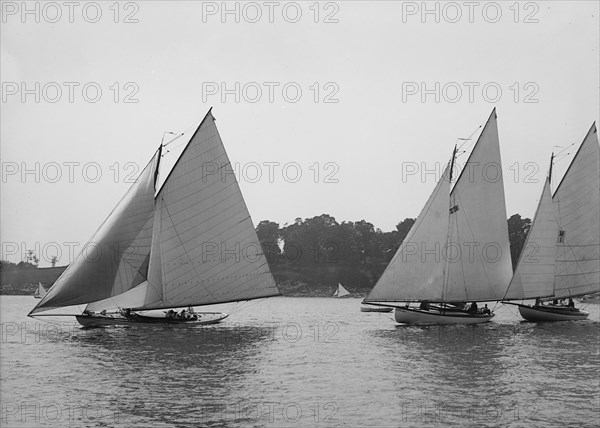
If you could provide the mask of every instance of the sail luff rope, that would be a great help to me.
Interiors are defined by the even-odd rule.
[[[555,157],[561,154],[566,150],[569,149],[577,143],[575,142],[574,142],[567,146],[566,146],[561,150],[555,154]],[[557,147],[562,147],[560,146],[554,146]],[[569,153],[565,154],[568,155]]]
[[[168,134],[176,135],[175,137],[170,140],[170,141],[162,145],[165,147],[169,145],[192,130],[194,130],[198,127],[197,124],[193,124],[187,128],[182,132],[179,134],[169,131],[165,131],[163,135],[163,141],[165,135]],[[182,145],[180,144],[170,148],[174,150]],[[164,157],[168,152],[169,154],[170,150],[166,150],[166,152],[161,156]]]

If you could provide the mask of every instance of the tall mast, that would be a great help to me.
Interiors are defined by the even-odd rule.
[[[451,184],[453,172],[453,168],[457,151],[457,146],[455,143],[455,148],[454,148],[452,157],[450,170],[449,181]]]
[[[448,262],[446,258],[444,261],[443,276],[443,280],[441,298],[442,302],[444,301],[446,285],[447,285],[447,278],[446,274],[447,272]],[[449,178],[449,186],[451,186],[453,172],[453,168],[457,151],[457,145],[456,143],[453,151],[450,169]],[[451,229],[451,216],[450,211],[451,207],[449,205],[448,217],[449,221],[448,222],[448,227],[446,237],[446,242],[445,244],[447,248],[450,239]],[[450,205],[452,205],[452,200],[450,199]]]
[[[159,168],[162,155],[162,151],[163,145],[161,141],[158,151],[157,161],[154,174],[154,189],[156,192],[158,182]]]

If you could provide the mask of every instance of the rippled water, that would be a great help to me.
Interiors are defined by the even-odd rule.
[[[202,327],[176,326],[144,326],[82,330],[69,318],[32,320],[25,315],[36,304],[31,296],[4,296],[0,299],[2,328],[0,384],[2,405],[1,426],[277,426],[511,426],[597,426],[600,419],[600,358],[599,351],[600,305],[588,303],[589,321],[538,324],[521,321],[514,307],[497,306],[495,320],[479,326],[398,326],[391,314],[361,313],[359,299],[307,298],[277,298],[220,307],[232,315],[221,325]]]

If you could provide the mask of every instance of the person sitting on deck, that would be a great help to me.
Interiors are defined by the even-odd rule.
[[[556,299],[554,300],[553,300],[552,304],[554,305],[558,305],[558,300]]]
[[[474,314],[478,312],[478,307],[476,302],[472,302],[472,303],[468,311],[469,313],[473,313]]]
[[[568,301],[568,305],[570,308],[574,308],[575,307],[574,302],[570,297]]]
[[[486,303],[483,309],[482,308],[482,313],[487,315],[491,315],[491,312]]]
[[[421,302],[419,309],[424,310],[429,310],[429,302],[426,300],[425,300]]]
[[[539,298],[536,298],[535,302],[535,306],[541,306],[542,304],[541,298],[537,297]]]

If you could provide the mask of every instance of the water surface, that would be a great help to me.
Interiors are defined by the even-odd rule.
[[[1,426],[78,426],[93,427],[116,426],[291,426],[387,426],[394,427],[457,426],[558,427],[569,426],[597,426],[600,419],[600,353],[599,349],[600,305],[591,302],[585,309],[592,312],[588,321],[539,324],[522,321],[514,307],[498,305],[493,322],[475,326],[400,326],[393,321],[393,314],[360,313],[360,299],[308,298],[280,297],[219,307],[232,315],[222,324],[204,327],[178,326],[136,326],[81,330],[72,318],[30,319],[25,316],[36,302],[31,296],[1,296],[2,339],[0,357]]]

